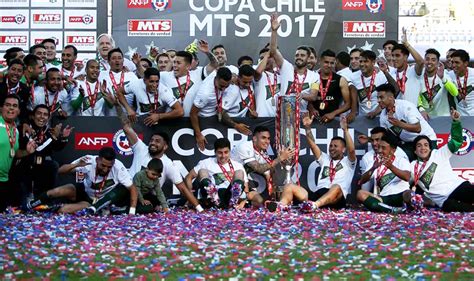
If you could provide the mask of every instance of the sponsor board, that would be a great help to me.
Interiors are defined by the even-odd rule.
[[[60,31],[32,31],[31,34],[31,45],[38,44],[40,44],[44,39],[51,38],[55,40],[56,42],[56,50],[58,51],[62,50],[63,46],[63,33]]]
[[[384,9],[384,1],[382,0],[342,0],[342,10],[359,11],[367,11],[371,13],[377,13]]]
[[[169,8],[171,8],[171,0],[151,0],[152,8],[156,11],[160,11],[158,12],[164,11]]]
[[[65,20],[65,26],[64,24],[65,29],[97,29],[97,10],[65,10],[64,16]]]
[[[33,29],[37,28],[38,29],[62,29],[63,25],[63,10],[31,10],[31,28]]]
[[[96,8],[97,6],[97,0],[64,0],[64,7],[69,8],[75,8],[73,7],[82,8]]]
[[[29,10],[0,10],[0,28],[3,29],[28,29],[29,27]]]
[[[385,21],[343,21],[343,37],[346,38],[385,38],[386,30],[385,25]]]
[[[85,51],[95,51],[96,49],[95,40],[96,36],[96,32],[64,32],[64,42],[65,46],[70,44],[75,45],[78,50]]]
[[[29,46],[29,38],[28,31],[2,31],[0,34],[0,51],[4,51],[12,47],[19,47],[25,49],[23,50],[28,50]]]
[[[467,154],[473,149],[474,145],[474,140],[472,132],[469,129],[463,128],[462,131],[463,142],[462,143],[458,150],[455,154],[461,156],[463,156]],[[449,141],[450,137],[448,140]]]
[[[25,7],[29,7],[30,1],[31,0],[0,0],[0,8],[12,8]]]
[[[63,7],[63,0],[32,0],[31,3],[31,7],[35,7],[50,8],[55,7],[53,8]]]
[[[167,37],[172,36],[172,20],[164,19],[153,19],[149,20],[143,19],[128,19],[128,36],[156,36],[161,37],[159,36]]]

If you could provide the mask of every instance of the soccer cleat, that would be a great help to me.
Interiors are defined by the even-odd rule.
[[[229,207],[233,207],[236,205],[237,205],[239,199],[242,192],[242,188],[241,188],[240,184],[236,183],[235,182],[231,188],[231,197],[229,201]]]
[[[314,202],[310,201],[305,201],[300,204],[300,210],[304,213],[310,213],[315,212],[318,208],[315,204]]]
[[[215,204],[215,206],[219,206],[220,204],[220,199],[218,194],[218,190],[215,185],[212,184],[206,187],[205,188],[206,192],[207,190],[208,197],[211,201],[211,202]]]

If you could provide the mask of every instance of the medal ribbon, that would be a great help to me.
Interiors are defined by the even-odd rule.
[[[5,122],[5,126],[6,130],[9,140],[11,150],[14,151],[14,147],[16,140],[17,133],[16,130],[15,126],[10,127],[10,124],[7,122]],[[13,133],[12,134],[11,129],[13,129]]]
[[[187,72],[185,88],[183,92],[181,90],[181,85],[179,81],[179,78],[176,78],[176,79],[178,86],[178,90],[180,95],[179,95],[182,102],[183,102],[189,88],[190,84],[190,75],[189,71]]]
[[[462,86],[460,80],[458,76],[456,76],[458,88],[459,90],[459,95],[461,99],[461,100],[466,98],[467,94],[467,84],[469,72],[468,74],[468,69],[467,67],[465,72],[464,79],[464,83]]]
[[[399,85],[400,92],[405,93],[406,85],[406,81],[407,79],[406,74],[408,67],[403,71],[402,78],[400,80],[399,73],[397,70],[396,76],[398,87]]]
[[[427,72],[425,72],[424,77],[424,81],[428,96],[428,101],[431,102],[433,98],[434,94],[433,91],[435,86],[436,76],[437,76],[436,74],[434,75],[431,87],[430,87],[428,79],[428,75]]]
[[[230,176],[229,173],[225,170],[224,166],[219,163],[218,164],[220,168],[224,174],[224,175],[229,182],[230,184],[232,181],[232,179],[234,175],[234,171],[235,172],[232,164],[230,160],[228,162],[231,174]]]
[[[419,162],[418,160],[415,164],[414,169],[414,186],[416,186],[418,182],[420,177],[423,170],[427,164],[428,161],[423,161],[423,163],[420,168]]]
[[[112,71],[109,71],[109,76],[113,85],[113,90],[114,88],[115,93],[117,93],[119,87],[118,86],[116,82],[113,74]],[[124,83],[124,72],[122,71],[121,73],[120,82],[119,86],[122,87],[123,87]]]
[[[367,92],[367,101],[370,101],[371,99],[372,92],[375,85],[375,81],[376,71],[374,70],[371,77],[369,88]],[[361,73],[361,79],[363,86],[364,90],[366,89],[366,85],[365,82],[364,77]]]
[[[380,186],[380,182],[382,178],[385,174],[388,169],[388,167],[384,165],[380,165],[377,169],[377,173],[376,180],[377,186],[381,187]],[[390,159],[390,162],[393,162],[395,158],[395,154],[393,154]]]
[[[329,76],[325,88],[322,83],[323,79],[321,79],[321,85],[320,89],[321,99],[322,99],[321,103],[326,103],[325,99],[326,99],[327,94],[329,90],[330,85],[333,77],[333,75],[332,71],[331,71]]]
[[[86,81],[86,86],[88,94],[87,98],[88,98],[90,105],[90,106],[92,109],[93,112],[97,100],[97,96],[99,91],[99,81],[97,81],[95,87],[94,92],[92,95],[91,89],[89,84],[90,83]]]
[[[47,107],[50,108],[50,111],[52,114],[55,110],[57,102],[59,96],[59,92],[56,92],[54,95],[53,101],[51,105],[49,103],[49,93],[46,87],[44,87],[45,101]]]
[[[330,161],[329,174],[330,183],[332,183],[335,177],[337,170],[336,172],[337,164],[338,166],[340,162],[341,162],[343,158],[339,160],[335,166],[333,166],[333,162],[332,158]]]

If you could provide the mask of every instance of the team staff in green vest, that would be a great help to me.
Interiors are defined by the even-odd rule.
[[[25,150],[20,150],[18,139],[19,133],[16,127],[15,121],[20,112],[19,104],[21,99],[17,95],[13,94],[6,97],[1,105],[0,130],[0,213],[5,211],[7,205],[11,202],[15,195],[11,186],[9,186],[9,177],[8,175],[13,161],[15,157],[20,158],[33,153],[36,149],[37,144],[33,141],[29,142]]]

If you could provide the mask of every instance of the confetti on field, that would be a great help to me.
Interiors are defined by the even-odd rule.
[[[0,215],[0,279],[76,279],[83,276],[92,278],[161,279],[203,280],[220,278],[274,279],[377,279],[389,280],[400,279],[436,280],[443,279],[471,279],[474,273],[473,235],[474,225],[474,214],[450,213],[428,211],[422,214],[390,215],[351,210],[336,211],[324,210],[308,215],[294,211],[285,213],[270,213],[263,211],[210,211],[199,214],[192,211],[175,210],[167,214],[80,217],[72,215],[41,214],[37,215]]]

